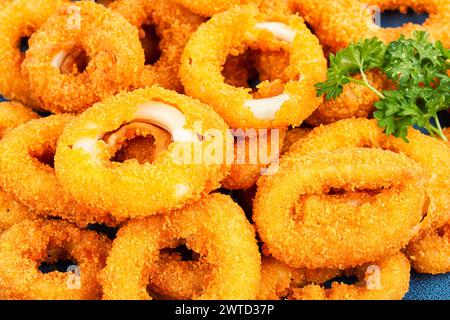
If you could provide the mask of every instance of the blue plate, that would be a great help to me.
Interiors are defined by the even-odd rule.
[[[450,274],[433,276],[431,275],[421,275],[413,272],[411,277],[410,289],[404,300],[450,300]],[[422,23],[426,20],[427,16],[423,14],[410,13],[407,15],[402,15],[395,12],[386,12],[382,14],[381,20],[383,27],[397,27],[407,22]],[[442,123],[446,126],[450,126],[450,115],[445,111],[441,116]],[[0,95],[0,101],[4,101],[4,99]]]

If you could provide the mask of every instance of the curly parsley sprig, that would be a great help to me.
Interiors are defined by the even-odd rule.
[[[352,44],[335,55],[331,55],[327,81],[316,85],[318,96],[325,95],[327,100],[335,99],[342,94],[344,85],[352,82],[365,86],[375,93],[380,99],[375,105],[377,110],[374,114],[379,126],[384,129],[386,134],[401,138],[407,141],[408,128],[415,125],[427,129],[431,136],[439,136],[443,139],[447,140],[442,130],[437,113],[450,108],[450,79],[447,72],[450,68],[450,51],[443,46],[441,42],[429,42],[427,32],[420,31],[415,33],[410,40],[403,36],[388,45],[375,38],[369,39]],[[380,92],[369,83],[365,72],[374,69],[378,69],[384,72],[387,76],[396,86],[396,90]],[[351,77],[357,73],[361,73],[362,81]]]

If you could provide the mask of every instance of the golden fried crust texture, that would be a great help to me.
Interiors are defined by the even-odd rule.
[[[91,231],[82,230],[64,221],[25,220],[9,229],[0,236],[0,285],[3,295],[10,299],[52,300],[57,299],[83,300],[100,299],[102,290],[97,277],[104,266],[111,244],[107,238]],[[54,263],[60,259],[72,259],[77,263],[78,271],[72,272],[57,272],[43,273],[38,269],[42,262]],[[80,276],[71,280],[71,277]]]
[[[216,15],[198,28],[189,41],[183,55],[180,73],[186,93],[212,106],[232,128],[284,128],[291,125],[298,126],[318,107],[322,99],[316,96],[314,84],[326,79],[326,60],[318,40],[308,29],[301,18],[297,16],[289,17],[275,26],[263,24],[267,20],[253,5],[234,8],[226,12]],[[253,94],[250,88],[236,87],[225,82],[222,70],[229,56],[239,56],[249,48],[265,51],[289,51],[289,65],[284,69],[288,79],[274,79],[274,81],[263,81]],[[293,38],[283,38],[275,33],[279,27]]]
[[[133,25],[139,28],[139,36],[144,47],[148,45],[147,51],[161,51],[160,56],[156,62],[147,63],[141,75],[137,85],[139,88],[151,86],[157,84],[167,89],[171,89],[181,92],[183,88],[178,73],[181,60],[181,56],[185,46],[190,37],[200,24],[204,22],[204,19],[186,9],[180,5],[167,1],[127,0],[121,0],[113,3],[110,7],[115,11],[121,14]],[[156,34],[160,39],[157,49],[151,47],[157,44],[145,44],[145,41],[154,41],[157,39],[147,39],[150,35],[149,26],[154,26]],[[146,51],[146,56],[153,53]]]
[[[210,17],[215,14],[220,13],[227,10],[232,8],[234,6],[243,5],[252,3],[255,4],[259,4],[262,0],[194,0],[196,1],[188,0],[172,0],[176,3],[178,3],[186,7],[192,11],[196,13],[205,17]]]
[[[25,56],[20,49],[20,43],[23,38],[29,37],[40,28],[43,23],[64,3],[69,0],[56,0],[52,1],[44,0],[35,0],[31,6],[29,0],[17,0],[0,12],[0,41],[1,45],[0,54],[0,72],[2,75],[0,78],[0,94],[9,99],[17,101],[35,109],[40,109],[40,103],[31,97],[31,91],[28,80],[22,73],[21,69]]]
[[[41,29],[31,37],[22,70],[28,78],[32,91],[33,97],[39,101],[44,109],[56,113],[78,113],[88,108],[93,104],[107,97],[132,87],[136,82],[144,66],[144,55],[138,35],[138,30],[120,15],[109,10],[103,6],[89,1],[82,1],[63,6],[42,25]]]
[[[422,212],[425,202],[425,194],[421,169],[415,162],[400,154],[377,149],[350,148],[332,152],[320,152],[304,155],[298,152],[290,152],[281,159],[279,171],[275,175],[263,177],[258,181],[258,189],[254,203],[254,212],[253,216],[259,236],[264,244],[264,253],[269,254],[293,267],[314,269],[319,268],[350,268],[395,253],[405,246],[415,234],[422,217]]]
[[[90,223],[103,222],[114,225],[113,219],[108,215],[92,207],[88,207],[74,200],[69,194],[62,192],[61,184],[57,180],[53,166],[53,156],[55,152],[57,142],[64,128],[75,117],[68,115],[55,115],[45,118],[33,120],[9,132],[0,142],[0,148],[2,156],[0,160],[0,181],[2,188],[32,209],[47,215],[62,217],[76,223],[81,226],[85,226]]]
[[[421,133],[411,128],[408,134],[409,144],[400,139],[392,137],[388,138],[377,125],[376,120],[358,119],[347,119],[325,126],[317,127],[308,137],[297,142],[291,149],[303,154],[320,151],[332,151],[344,148],[353,147],[380,148],[403,154],[417,163],[423,168],[426,181],[425,187],[429,203],[425,209],[426,214],[417,231],[416,239],[428,231],[442,227],[450,218],[450,184],[450,150],[444,142]]]
[[[224,154],[214,152],[217,141],[221,142],[218,152],[224,143],[214,139],[213,134],[224,139],[232,139],[227,127],[223,121],[211,108],[189,97],[157,87],[153,87],[120,94],[97,104],[82,114],[67,127],[59,141],[55,161],[56,172],[59,180],[65,189],[81,202],[103,209],[119,217],[133,217],[146,216],[180,208],[188,202],[200,200],[202,196],[219,187],[219,183],[229,171]],[[142,122],[155,122],[155,118],[137,119],[160,109],[158,116],[164,116],[165,125],[172,126],[175,121],[173,117],[167,122],[169,115],[178,119],[182,117],[184,125],[173,132],[172,139],[178,133],[183,135],[180,139],[174,140],[165,152],[161,153],[152,163],[141,163],[132,160],[121,163],[111,161],[110,147],[102,138],[105,134],[116,131],[125,125],[135,121]],[[186,142],[186,134],[194,139]],[[211,135],[199,139],[209,131]],[[146,114],[136,115],[144,109]]]
[[[102,271],[101,280],[105,299],[152,299],[147,290],[149,278],[154,271],[158,260],[159,252],[170,240],[185,239],[187,247],[198,253],[201,259],[209,263],[212,267],[210,280],[196,299],[256,299],[260,278],[261,260],[252,226],[248,223],[241,208],[234,203],[229,197],[218,194],[212,194],[193,206],[189,206],[182,210],[173,212],[166,217],[162,216],[154,216],[144,219],[131,221],[123,228],[119,232],[107,261],[107,267]]]
[[[293,0],[296,9],[312,27],[315,33],[320,39],[322,44],[330,48],[334,53],[346,47],[352,42],[362,39],[376,37],[387,43],[391,42],[399,38],[401,34],[408,36],[417,30],[424,30],[429,32],[433,40],[441,40],[446,47],[450,47],[450,37],[448,31],[450,24],[450,3],[446,0],[342,0],[338,1],[332,0],[317,1],[313,0]],[[408,23],[398,28],[383,28],[379,26],[374,22],[373,13],[374,6],[378,7],[381,11],[387,10],[400,9],[403,13],[408,7],[418,12],[426,12],[430,15],[423,25],[419,25]]]

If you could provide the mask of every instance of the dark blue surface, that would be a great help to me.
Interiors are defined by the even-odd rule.
[[[411,276],[411,280],[410,289],[405,298],[407,300],[450,300],[450,274],[433,276],[431,275],[420,275],[413,272]],[[395,12],[388,12],[382,14],[381,20],[384,27],[396,27],[400,26],[406,22],[422,23],[426,19],[427,15],[419,15],[411,13],[407,16],[399,14]],[[442,121],[446,126],[450,126],[450,117],[448,113],[442,113]],[[5,100],[0,95],[0,102]]]

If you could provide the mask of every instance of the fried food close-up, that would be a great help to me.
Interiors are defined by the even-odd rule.
[[[379,300],[450,300],[450,0],[4,0],[0,0],[0,301],[27,300],[147,300],[155,314],[170,312],[181,318],[205,318],[223,312],[243,316],[280,317],[287,309],[303,311],[308,300]],[[153,300],[182,300],[173,305]]]

